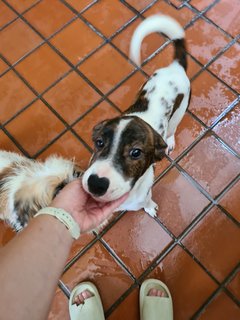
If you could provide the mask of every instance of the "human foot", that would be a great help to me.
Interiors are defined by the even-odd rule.
[[[74,297],[72,303],[73,304],[77,305],[77,306],[81,304],[84,304],[85,300],[94,296],[94,294],[88,290],[85,290],[83,291],[79,294]]]
[[[149,290],[147,296],[160,297],[167,297],[167,293],[164,291],[160,289],[161,290],[153,288]]]
[[[88,320],[104,320],[104,313],[102,304],[100,296],[98,291],[94,284],[90,282],[83,282],[74,287],[70,295],[69,302],[69,311],[71,320],[77,320],[81,319]]]

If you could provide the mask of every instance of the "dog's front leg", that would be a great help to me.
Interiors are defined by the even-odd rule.
[[[144,203],[144,208],[145,212],[147,212],[150,216],[154,218],[155,217],[157,217],[158,206],[152,199],[152,190],[150,189],[147,195],[145,205]]]

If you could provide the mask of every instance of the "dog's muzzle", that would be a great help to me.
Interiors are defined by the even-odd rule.
[[[95,174],[91,174],[88,179],[87,184],[88,182],[88,188],[90,193],[91,193],[95,196],[102,196],[106,193],[110,183],[109,179],[104,177],[100,178],[99,176]]]

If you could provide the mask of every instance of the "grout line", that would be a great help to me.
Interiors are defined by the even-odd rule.
[[[88,250],[92,248],[95,243],[99,240],[97,237],[93,237],[95,238],[92,240],[77,253],[65,266],[62,274],[66,273],[70,268],[74,264],[79,260],[79,258],[83,256]]]
[[[224,289],[225,284],[228,283],[229,279],[231,279],[233,274],[235,274],[235,273],[240,266],[240,264],[238,264],[230,273],[220,285],[207,299],[195,313],[192,317],[191,319],[193,320],[199,318],[199,317],[205,310],[214,299],[219,294],[222,289]],[[237,303],[239,305],[240,307],[240,303]],[[236,301],[234,302],[236,303]]]
[[[136,279],[133,274],[130,270],[130,268],[128,268],[122,260],[115,252],[110,246],[104,239],[100,238],[99,240],[100,242],[108,252],[121,267],[127,274],[131,279],[131,280],[136,281]]]
[[[32,5],[31,6],[20,13],[14,8],[14,11],[17,16],[17,17],[12,20],[8,21],[6,24],[1,27],[0,26],[0,31],[2,31],[7,27],[17,20],[18,18],[19,20],[20,15],[23,15],[29,11],[42,1],[43,0],[39,0],[37,1]],[[12,7],[8,2],[8,0],[3,0],[2,2],[7,6],[13,11],[11,8]]]
[[[63,293],[63,295],[64,293],[69,300],[70,296],[71,293],[68,287],[64,284],[62,280],[59,279],[58,282],[58,286],[61,290]]]

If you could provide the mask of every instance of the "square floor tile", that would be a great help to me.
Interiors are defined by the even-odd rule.
[[[109,91],[128,75],[134,68],[126,59],[121,56],[121,54],[108,44],[98,50],[95,54],[90,57],[80,65],[79,70],[84,73],[87,78],[104,93],[106,93]]]
[[[130,42],[134,31],[137,27],[142,21],[140,18],[138,18],[117,35],[112,41],[120,50],[128,56],[129,56]],[[153,33],[144,39],[143,40],[141,47],[141,60],[142,62],[147,58],[161,46],[166,40],[167,39],[157,33]]]
[[[68,257],[67,262],[69,262],[78,254],[95,238],[94,234],[91,232],[92,233],[87,233],[81,234],[80,238],[78,240],[74,241],[72,246],[71,249],[70,253]]]
[[[211,4],[212,4],[212,1],[206,0],[190,0],[190,4],[196,8],[200,11],[202,11]]]
[[[83,281],[90,281],[94,283],[97,287],[99,291],[102,301],[103,305],[105,311],[110,308],[113,303],[133,284],[133,282],[126,272],[122,269],[101,243],[97,242],[97,243],[81,256],[67,272],[63,274],[62,279],[65,284],[71,289],[79,283]]]
[[[239,307],[235,304],[233,300],[227,296],[224,292],[222,292],[216,296],[214,300],[210,302],[210,303],[203,312],[198,319],[201,320],[214,320],[218,319],[218,320],[239,319],[240,317],[240,311]]]
[[[147,79],[143,74],[138,71],[138,72],[135,73],[129,78],[119,87],[111,94],[109,95],[109,99],[119,108],[123,111],[124,111],[130,107],[134,102],[135,101],[139,91],[144,84],[147,80]]]
[[[239,74],[240,64],[239,56],[240,54],[240,43],[236,43],[233,45],[223,54],[214,62],[209,66],[209,69],[213,72],[230,86],[237,91],[240,92]]]
[[[200,134],[204,132],[204,127],[197,121],[188,113],[185,113],[185,114],[178,127],[177,128],[175,135],[175,142],[176,144],[174,149],[170,154],[170,158],[174,159],[182,153],[185,149],[191,145]]]
[[[149,75],[153,75],[154,71],[160,68],[166,67],[173,62],[174,54],[174,48],[172,44],[168,45],[163,49],[154,57],[144,65],[143,70]],[[199,64],[194,61],[188,54],[187,57],[187,65],[188,63],[187,70],[187,74],[190,79],[200,70],[200,68]]]
[[[1,130],[0,131],[0,145],[2,150],[10,151],[15,152],[21,153],[20,151],[9,137]]]
[[[70,159],[74,159],[77,163],[83,170],[87,168],[91,154],[90,153],[77,138],[69,131],[65,133],[58,139],[40,155],[40,158],[44,159],[49,156],[53,154],[56,154],[63,157]]]
[[[7,70],[9,68],[7,64],[1,59],[0,60],[0,74],[1,74]]]
[[[79,11],[81,11],[85,9],[89,6],[95,2],[97,1],[95,0],[80,0],[82,1],[76,0],[67,0],[66,2],[76,10]]]
[[[156,257],[163,253],[166,248],[172,241],[172,239],[157,222],[142,210],[137,212],[132,211],[128,212],[105,234],[103,238],[123,262],[135,277],[139,277],[147,268]],[[119,235],[121,235],[121,241],[119,241]]]
[[[4,221],[0,220],[0,249],[4,246],[12,239],[13,239],[16,234]],[[0,137],[1,139],[1,135]],[[1,147],[2,149],[2,146]]]
[[[55,36],[51,39],[51,43],[67,58],[74,64],[76,64],[80,61],[87,55],[91,52],[103,42],[103,39],[94,32],[83,22],[79,18],[70,24]]]
[[[121,320],[119,319],[135,320],[140,319],[139,306],[139,291],[138,289],[134,289],[123,301],[111,314],[107,319],[110,320]]]
[[[57,0],[43,0],[27,12],[24,16],[31,24],[35,28],[45,37],[48,37],[57,31],[69,21],[74,17],[74,13],[70,10],[64,4]]]
[[[136,9],[136,10],[140,11],[144,9],[149,5],[153,3],[153,0],[127,0],[126,2]]]
[[[170,162],[165,156],[162,160],[154,164],[154,171],[155,177],[157,177],[161,174],[162,174],[165,169],[167,169],[168,166],[169,168]]]
[[[195,188],[188,181],[176,168],[173,168],[162,177],[156,184],[153,189],[153,199],[158,205],[158,217],[161,222],[176,236],[180,235],[204,208],[208,205],[209,201]]]
[[[219,26],[234,37],[238,35],[240,32],[239,16],[240,14],[240,2],[237,0],[227,1],[229,0],[221,0],[206,13],[206,16],[216,23]]]
[[[9,71],[0,78],[0,99],[1,103],[0,122],[3,123],[10,119],[12,117],[20,110],[33,100],[35,96],[32,92],[16,75],[13,71]]]
[[[182,26],[184,26],[189,22],[190,22],[195,15],[195,13],[189,9],[185,7],[182,8],[178,10],[179,9],[176,9],[172,6],[164,1],[159,1],[155,3],[151,8],[144,12],[144,16],[147,17],[154,14],[158,14],[160,13],[171,16],[171,17],[176,19]]]
[[[221,210],[216,207],[214,207],[191,231],[184,239],[183,243],[189,250],[206,268],[219,282],[222,282],[236,266],[239,261],[240,251],[239,243],[240,241],[240,231],[236,224],[231,221]]]
[[[147,278],[155,278],[164,282],[168,287],[171,293],[173,301],[174,320],[181,320],[192,319],[192,316],[214,291],[217,287],[213,281],[193,259],[182,249],[177,245],[159,264]]]
[[[238,270],[238,271],[230,282],[227,286],[228,290],[240,301],[240,270]]]
[[[68,303],[69,301],[68,299],[62,291],[58,288],[57,289],[55,293],[54,298],[52,302],[49,314],[47,320],[70,320]]]
[[[46,44],[45,44],[31,54],[17,65],[16,68],[23,77],[39,92],[43,91],[70,69],[70,67]]]
[[[215,77],[207,71],[203,71],[197,78],[193,80],[192,85],[192,92],[189,109],[192,112],[208,126],[211,126],[217,118],[235,99],[236,95]]]
[[[95,27],[104,35],[107,37],[109,37],[125,24],[132,18],[136,15],[124,5],[118,1],[107,0],[103,0],[96,3],[83,13],[83,16]]]
[[[16,62],[42,42],[42,39],[26,24],[22,20],[18,19],[12,23],[3,30],[1,31],[0,38],[0,50],[4,57],[12,64]]]
[[[240,223],[240,196],[239,198],[240,192],[240,181],[238,181],[223,197],[219,202],[220,205],[225,209]]]
[[[212,197],[216,196],[237,176],[240,171],[240,162],[235,156],[228,152],[222,144],[216,139],[212,135],[206,135],[179,163],[206,191],[210,193]]]
[[[95,125],[102,121],[106,119],[110,119],[119,116],[120,113],[109,104],[109,103],[105,101],[101,103],[89,113],[81,120],[74,126],[74,129],[77,133],[88,145],[92,146],[92,131]]]
[[[96,101],[100,99],[99,94],[93,89],[75,72],[71,72],[68,76],[64,78],[59,82],[45,94],[44,93],[44,98],[69,124],[73,123],[73,122],[87,111]]]
[[[199,61],[204,65],[229,43],[231,39],[229,38],[222,32],[209,22],[206,21],[200,18],[191,26],[186,30],[186,36],[188,51]]]
[[[215,132],[226,142],[235,150],[239,153],[240,153],[240,141],[239,137],[240,119],[240,104],[239,104],[233,108],[218,124],[215,128],[214,126],[214,132]]]
[[[22,1],[16,0],[8,0],[7,2],[17,11],[20,13],[21,13],[26,10],[28,9],[36,3],[39,1],[37,0],[20,0]]]
[[[11,21],[18,16],[6,5],[1,1],[0,4],[0,13],[1,11],[0,20],[0,27],[2,27],[6,24]]]
[[[9,123],[6,128],[10,133],[22,146],[28,153],[32,156],[42,148],[64,130],[64,126],[52,112],[39,100],[24,111],[16,118]]]

